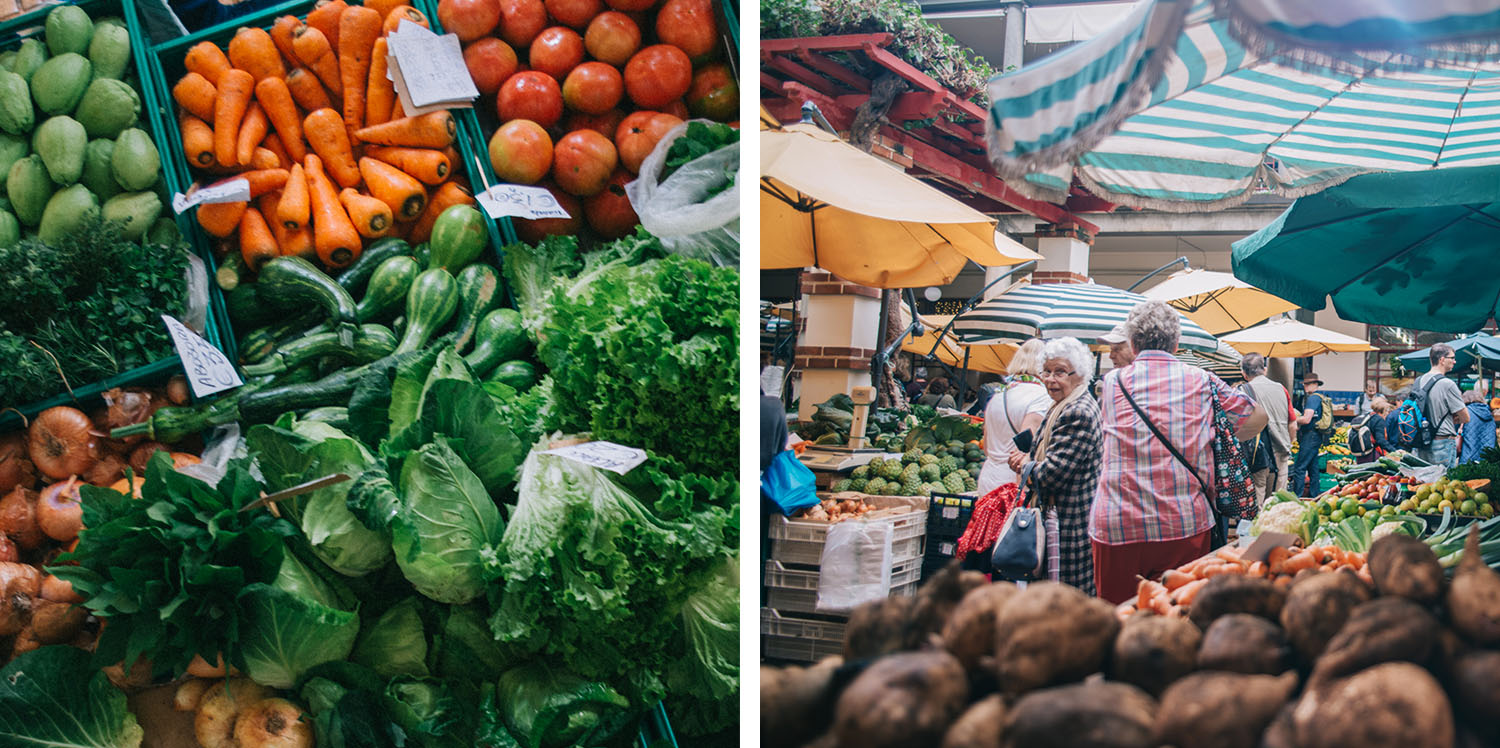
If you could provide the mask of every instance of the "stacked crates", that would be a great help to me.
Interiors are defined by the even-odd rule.
[[[926,532],[927,538],[922,567],[922,578],[926,579],[937,573],[955,558],[959,539],[965,531],[972,513],[976,497],[969,495],[933,493],[926,521]]]

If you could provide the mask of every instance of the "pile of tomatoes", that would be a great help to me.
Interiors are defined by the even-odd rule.
[[[493,168],[502,182],[546,186],[572,218],[516,221],[521,238],[534,242],[549,234],[578,234],[586,222],[600,237],[613,238],[631,233],[639,221],[623,191],[662,136],[689,116],[725,121],[737,120],[738,90],[732,70],[725,62],[714,0],[439,0],[437,14],[440,27],[459,36],[471,78],[484,98],[481,112],[492,105],[499,126],[489,136],[488,151]]]

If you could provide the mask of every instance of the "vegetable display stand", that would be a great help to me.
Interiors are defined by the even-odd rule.
[[[974,496],[955,494],[938,494],[934,493],[929,506],[926,529],[926,545],[922,567],[922,578],[926,579],[937,573],[956,556],[958,541],[967,527],[976,500]]]
[[[842,653],[848,617],[809,615],[796,616],[785,614],[771,608],[761,608],[761,628],[762,656],[768,659],[809,663]]]
[[[75,6],[85,11],[93,21],[109,16],[123,19],[130,44],[129,66],[121,77],[127,80],[134,74],[140,95],[141,115],[131,127],[147,131],[162,161],[159,178],[170,189],[166,163],[173,151],[161,137],[162,131],[151,116],[152,98],[143,63],[145,49],[135,16],[135,5],[127,0],[81,0],[74,2],[33,5],[31,10],[0,23],[0,52],[15,50],[28,39],[42,40],[47,15],[55,8],[66,5]],[[28,404],[10,404],[0,416],[0,433],[20,426],[23,421],[50,407],[74,404],[90,407],[98,403],[101,394],[112,388],[157,385],[183,370],[180,358],[173,354],[95,382],[69,380],[66,386],[59,382],[59,392],[54,396]],[[202,337],[221,351],[226,350],[225,334],[229,326],[218,290],[211,281],[207,287],[208,301]],[[194,245],[195,253],[207,265],[207,274],[211,279],[214,269],[212,259]],[[158,187],[147,187],[159,194],[164,191]],[[161,324],[159,320],[152,319],[147,324]]]

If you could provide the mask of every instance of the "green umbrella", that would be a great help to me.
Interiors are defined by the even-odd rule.
[[[1481,329],[1496,312],[1500,256],[1500,167],[1487,166],[1437,171],[1373,174],[1356,177],[1337,187],[1298,200],[1266,228],[1233,244],[1232,261],[1235,277],[1308,309],[1322,309],[1330,296],[1339,316],[1350,321],[1463,334]]]
[[[1474,335],[1446,342],[1454,351],[1456,362],[1452,373],[1464,373],[1477,362],[1482,372],[1486,370],[1493,372],[1500,369],[1500,337],[1488,335]],[[1429,347],[1398,357],[1405,369],[1417,373],[1424,373],[1431,368]]]

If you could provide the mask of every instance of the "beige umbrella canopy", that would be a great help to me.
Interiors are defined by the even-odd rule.
[[[996,233],[994,220],[813,125],[799,124],[761,131],[761,269],[819,267],[851,282],[879,288],[909,288],[948,284],[971,261],[986,267],[1013,265],[1041,257],[1021,244]]]
[[[1269,358],[1295,358],[1337,352],[1360,352],[1376,350],[1368,342],[1351,336],[1288,319],[1278,319],[1256,327],[1223,336],[1219,339],[1243,354],[1259,353]]]
[[[1236,278],[1232,274],[1198,269],[1190,269],[1174,273],[1161,283],[1140,293],[1150,299],[1162,301],[1179,310],[1210,333],[1216,335],[1242,329],[1297,308],[1297,304],[1272,295]]]
[[[945,334],[940,335],[952,319],[952,315],[918,315],[925,329],[921,336],[908,335],[903,341],[901,351],[920,356],[931,355],[951,367],[996,374],[1005,374],[1009,363],[1020,344],[1012,342],[966,346],[959,343],[956,335],[950,330]],[[902,326],[910,326],[910,314],[902,308]],[[941,343],[934,352],[934,342],[940,339]]]

